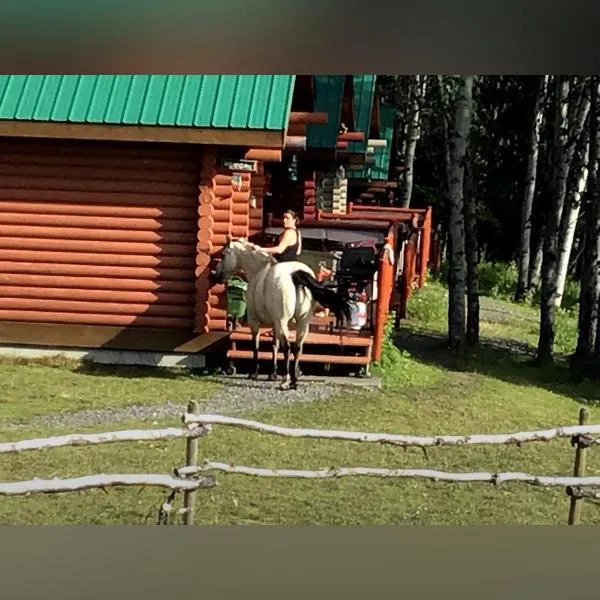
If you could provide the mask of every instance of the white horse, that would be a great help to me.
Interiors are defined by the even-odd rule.
[[[259,369],[258,356],[260,326],[272,328],[274,332],[273,345],[273,365],[269,380],[277,380],[277,357],[280,343],[283,349],[285,368],[285,378],[279,389],[297,389],[298,366],[304,343],[317,303],[333,312],[340,323],[343,317],[350,318],[350,300],[318,282],[312,269],[300,261],[294,261],[278,263],[272,256],[242,238],[228,241],[222,252],[220,262],[211,278],[214,283],[223,283],[239,271],[243,271],[248,280],[247,297],[247,316],[254,348],[254,363],[250,378],[257,379]],[[296,323],[296,340],[294,344],[290,343],[289,323],[293,318]],[[290,375],[290,349],[294,355],[293,369]]]

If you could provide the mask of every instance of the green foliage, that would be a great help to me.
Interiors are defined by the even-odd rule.
[[[578,331],[578,325],[577,314],[572,310],[559,309],[556,313],[555,324],[555,338],[554,345],[555,351],[565,355],[573,353],[576,347]]]
[[[570,312],[576,311],[579,303],[580,287],[580,283],[572,279],[567,279],[563,293],[563,296],[561,305],[561,309]],[[541,298],[541,289],[538,287],[532,295],[532,304],[539,305]]]
[[[416,360],[408,350],[402,349],[398,341],[398,337],[394,329],[394,320],[390,317],[386,324],[385,334],[383,343],[381,360],[373,365],[373,372],[378,376],[382,377],[384,386],[388,389],[397,389],[415,385],[432,385],[442,376],[442,371],[431,367],[427,367]],[[421,305],[422,298],[412,296],[408,305],[416,304],[422,306],[429,304],[435,307],[434,295],[430,294],[428,299]],[[412,319],[419,322],[426,323],[433,314],[429,309],[424,309],[417,317],[412,312]]]
[[[518,276],[518,267],[515,261],[507,263],[492,261],[481,261],[478,265],[479,293],[483,296],[507,300],[512,300],[516,291]],[[571,314],[578,309],[580,290],[580,283],[570,277],[566,282],[563,294],[561,309]],[[435,274],[433,280],[448,285],[448,264],[446,260],[441,264],[439,273]],[[533,306],[539,306],[541,297],[541,290],[539,287],[529,295],[527,302]]]
[[[515,262],[505,263],[485,260],[478,263],[479,291],[481,295],[507,299],[512,298],[516,289],[518,274],[518,269]],[[440,266],[440,270],[435,279],[440,282],[447,285],[448,281],[448,262],[444,261]]]
[[[562,309],[569,311],[578,310],[579,299],[581,287],[580,282],[576,281],[572,279],[567,279],[563,293],[562,304]]]
[[[408,318],[415,323],[419,323],[425,326],[430,326],[435,323],[447,322],[448,298],[447,288],[435,280],[431,280],[428,284],[422,288],[414,292],[410,297],[407,308]]]
[[[518,268],[515,262],[506,263],[486,261],[483,261],[478,264],[479,288],[480,294],[498,298],[512,298],[516,290],[518,275]]]

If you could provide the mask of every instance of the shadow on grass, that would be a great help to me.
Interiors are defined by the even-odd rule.
[[[572,398],[578,402],[594,405],[600,404],[600,386],[598,382],[574,377],[569,370],[567,357],[558,356],[554,364],[542,367],[534,363],[536,348],[529,344],[518,340],[486,338],[482,339],[478,348],[469,350],[461,356],[455,356],[449,350],[447,344],[447,336],[436,332],[417,330],[404,327],[394,336],[394,343],[401,350],[409,352],[413,358],[423,363],[437,366],[450,371],[455,371],[477,373],[518,385],[537,387]]]
[[[212,381],[214,378],[214,373],[210,370],[205,368],[193,369],[188,368],[184,369],[150,366],[124,365],[100,364],[87,361],[83,361],[73,368],[73,372],[84,375],[118,377],[130,379],[150,377],[155,378],[178,380],[195,380]]]

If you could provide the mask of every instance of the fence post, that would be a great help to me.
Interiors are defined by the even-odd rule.
[[[586,468],[586,458],[588,443],[580,433],[572,439],[572,443],[576,446],[573,474],[574,477],[584,477]],[[568,525],[574,525],[579,524],[581,516],[581,506],[582,498],[572,495],[570,499],[570,507],[568,521]],[[582,406],[579,412],[579,426],[587,425],[589,415],[588,410]]]
[[[195,512],[196,490],[190,491],[185,490],[184,493],[184,507],[185,511],[183,515],[183,525],[194,525],[194,520]],[[198,452],[198,447],[199,437],[191,437],[186,439],[186,466],[197,466]],[[187,412],[191,414],[199,414],[199,406],[197,402],[192,400],[188,403]]]

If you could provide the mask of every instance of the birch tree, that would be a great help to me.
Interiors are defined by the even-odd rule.
[[[465,309],[466,273],[465,246],[465,234],[463,204],[463,193],[465,158],[472,116],[473,75],[458,76],[454,102],[454,116],[450,146],[449,207],[449,294],[448,323],[450,348],[457,350],[464,348],[466,319]]]
[[[407,169],[404,178],[404,184],[402,188],[401,206],[407,209],[410,205],[414,179],[414,166],[416,147],[421,135],[421,113],[426,91],[427,81],[427,75],[416,75],[411,78],[409,97],[410,97],[409,105],[410,109],[405,146],[405,165]]]
[[[562,216],[559,234],[557,269],[556,293],[554,303],[557,308],[561,306],[568,270],[570,257],[572,250],[575,231],[578,223],[582,196],[587,186],[588,174],[589,146],[590,144],[589,139],[585,141],[585,145],[577,178],[574,184],[574,188],[570,194]]]
[[[575,231],[579,216],[581,201],[581,196],[587,184],[588,170],[589,137],[588,131],[584,131],[584,126],[587,120],[590,107],[589,79],[585,78],[580,84],[579,89],[571,95],[579,94],[579,98],[572,96],[570,104],[569,135],[566,156],[568,172],[572,171],[573,160],[577,144],[583,145],[582,158],[579,171],[573,185],[573,190],[566,199],[564,208],[561,217],[559,231],[556,282],[556,293],[554,297],[554,307],[560,307],[564,290]]]
[[[532,228],[532,240],[527,288],[528,294],[538,289],[541,277],[541,271],[548,207],[551,203],[552,191],[553,154],[554,146],[553,140],[554,124],[554,116],[555,76],[550,75],[548,79],[548,86],[546,92],[546,101],[538,151],[538,166],[536,178],[536,192],[531,216]]]
[[[530,280],[531,232],[532,225],[531,220],[536,185],[540,132],[543,120],[549,75],[542,75],[540,80],[533,113],[532,126],[526,176],[526,183],[521,215],[521,236],[519,258],[519,272],[515,300],[519,301],[523,299],[528,288]],[[540,248],[540,260],[541,258],[541,246]]]
[[[555,80],[555,106],[553,152],[552,200],[547,215],[545,226],[541,275],[542,283],[541,287],[540,328],[537,357],[538,361],[542,363],[552,361],[555,333],[555,304],[558,242],[558,232],[566,193],[569,164],[569,157],[567,151],[569,92],[570,87],[568,78],[564,76],[557,76]]]
[[[478,344],[479,340],[480,307],[479,300],[478,269],[478,248],[476,202],[476,190],[474,165],[468,150],[465,162],[464,190],[465,243],[467,278],[467,304],[466,337],[467,343],[472,346]]]
[[[573,360],[574,366],[584,372],[589,371],[599,359],[595,352],[599,322],[600,284],[600,179],[599,168],[600,146],[600,77],[594,76],[591,84],[589,159],[588,192],[584,195],[583,208],[585,216],[582,238],[582,248],[581,285],[579,301],[578,335],[576,351]]]

